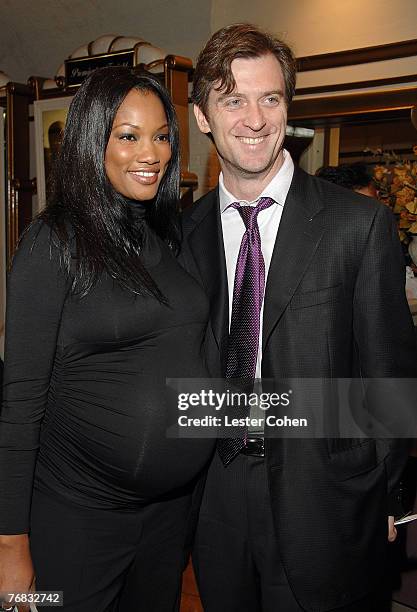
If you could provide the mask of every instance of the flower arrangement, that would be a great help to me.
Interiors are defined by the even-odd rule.
[[[413,235],[417,235],[417,161],[402,159],[394,153],[378,151],[373,154],[379,154],[383,161],[374,166],[373,175],[379,194],[379,199],[392,209],[393,213],[398,217],[399,234],[401,241],[408,243]],[[414,155],[417,156],[417,144],[413,148]]]

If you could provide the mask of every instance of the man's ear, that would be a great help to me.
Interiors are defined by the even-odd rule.
[[[210,132],[210,127],[208,122],[204,114],[200,108],[196,105],[194,104],[193,108],[196,120],[200,131],[206,134]]]

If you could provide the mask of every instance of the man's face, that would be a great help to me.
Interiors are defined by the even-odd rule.
[[[354,191],[373,198],[378,199],[378,192],[373,182],[370,182],[367,186],[361,187],[354,189]]]
[[[213,88],[210,92],[206,117],[196,105],[194,109],[199,129],[205,133],[211,132],[216,146],[225,180],[258,179],[263,182],[272,179],[282,164],[283,160],[282,146],[285,136],[287,117],[287,110],[284,96],[285,84],[281,68],[276,58],[271,53],[257,58],[236,58],[230,66],[237,86],[232,93],[226,94]]]

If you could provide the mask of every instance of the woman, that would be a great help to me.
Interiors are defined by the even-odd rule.
[[[15,256],[8,291],[5,386],[1,428],[0,481],[0,590],[27,591],[35,574],[37,590],[64,591],[64,610],[75,612],[133,611],[155,612],[175,610],[178,603],[188,515],[194,484],[211,453],[212,441],[169,438],[166,432],[176,420],[176,395],[166,387],[165,379],[205,376],[201,347],[208,314],[207,300],[197,283],[177,264],[174,254],[178,241],[177,207],[179,179],[178,130],[173,105],[163,87],[151,75],[139,75],[126,68],[108,68],[95,71],[78,90],[70,107],[50,204],[24,235]]]

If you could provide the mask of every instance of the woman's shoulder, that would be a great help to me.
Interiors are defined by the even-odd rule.
[[[46,266],[56,266],[60,267],[62,262],[62,239],[57,229],[50,223],[44,219],[40,218],[35,218],[20,236],[17,247],[12,260],[12,269],[19,265],[29,265],[34,263]],[[70,228],[66,228],[66,231],[71,232]]]
[[[35,218],[30,224],[20,235],[15,254],[15,257],[22,254],[26,254],[44,252],[47,250],[51,251],[51,247],[58,244],[56,234],[50,224],[40,218]]]
[[[46,221],[37,218],[26,228],[19,240],[17,248],[12,259],[8,277],[8,296],[19,295],[23,287],[29,296],[30,291],[39,292],[45,295],[54,294],[54,299],[58,300],[60,295],[65,296],[71,288],[72,278],[67,269],[63,252],[59,245],[57,233]]]
[[[74,238],[74,232],[71,223],[64,219],[57,223],[41,216],[35,218],[23,232],[20,237],[18,243],[18,250],[23,249],[37,250],[47,248],[51,250],[57,249],[59,250],[63,242],[72,242]]]

